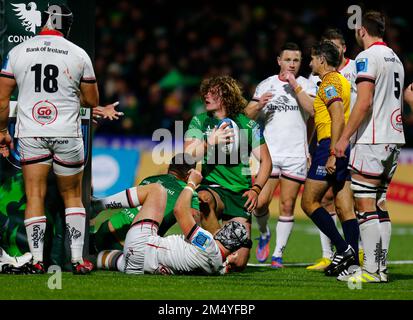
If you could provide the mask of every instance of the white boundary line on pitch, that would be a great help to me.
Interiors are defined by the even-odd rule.
[[[399,261],[388,261],[388,264],[393,265],[404,265],[409,264],[407,265],[413,264],[413,260],[401,260]],[[310,265],[314,263],[285,263],[287,264],[282,264],[286,266],[286,267],[290,266],[294,267],[298,267],[302,266],[302,267]],[[247,266],[252,267],[267,267],[271,266],[271,264],[265,263],[260,263],[256,264],[252,263],[248,263]]]

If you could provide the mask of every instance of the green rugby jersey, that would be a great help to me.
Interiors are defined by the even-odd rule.
[[[239,146],[236,157],[231,159],[229,155],[226,155],[226,161],[223,163],[217,159],[222,159],[220,148],[209,148],[204,156],[202,164],[202,174],[205,181],[202,183],[209,184],[217,184],[223,187],[231,190],[235,192],[240,192],[251,188],[251,175],[249,161],[251,151],[266,142],[257,123],[243,114],[238,114],[233,120],[237,125],[240,130],[239,142]],[[220,119],[214,117],[211,112],[206,112],[193,117],[190,123],[187,131],[185,135],[185,139],[198,139],[203,141],[207,139],[212,131],[219,123]]]

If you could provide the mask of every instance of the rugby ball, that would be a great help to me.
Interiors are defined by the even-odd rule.
[[[239,143],[240,139],[239,136],[240,130],[238,126],[232,119],[228,118],[223,118],[225,119],[220,120],[217,126],[219,128],[225,124],[225,123],[229,123],[229,125],[225,128],[228,129],[233,129],[234,137],[232,138],[233,142],[231,142],[219,145],[220,150],[226,154],[230,154],[234,151],[237,151],[239,148]]]

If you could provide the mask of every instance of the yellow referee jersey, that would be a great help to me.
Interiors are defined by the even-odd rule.
[[[314,109],[315,113],[314,118],[317,135],[317,141],[331,137],[331,120],[328,108],[334,101],[341,101],[344,106],[345,123],[347,123],[350,113],[351,86],[348,80],[338,72],[334,71],[326,74],[323,78],[314,101]]]

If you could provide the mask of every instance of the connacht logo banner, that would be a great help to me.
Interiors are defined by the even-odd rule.
[[[4,31],[0,35],[3,39],[2,43],[3,45],[0,52],[2,57],[15,46],[24,41],[36,35],[40,31],[41,25],[41,13],[47,10],[50,1],[44,1],[6,0],[7,1],[2,1],[4,6],[2,9],[4,16],[4,22],[3,30],[0,25],[0,30]],[[68,1],[54,1],[53,3],[59,4],[60,3],[65,3]]]

